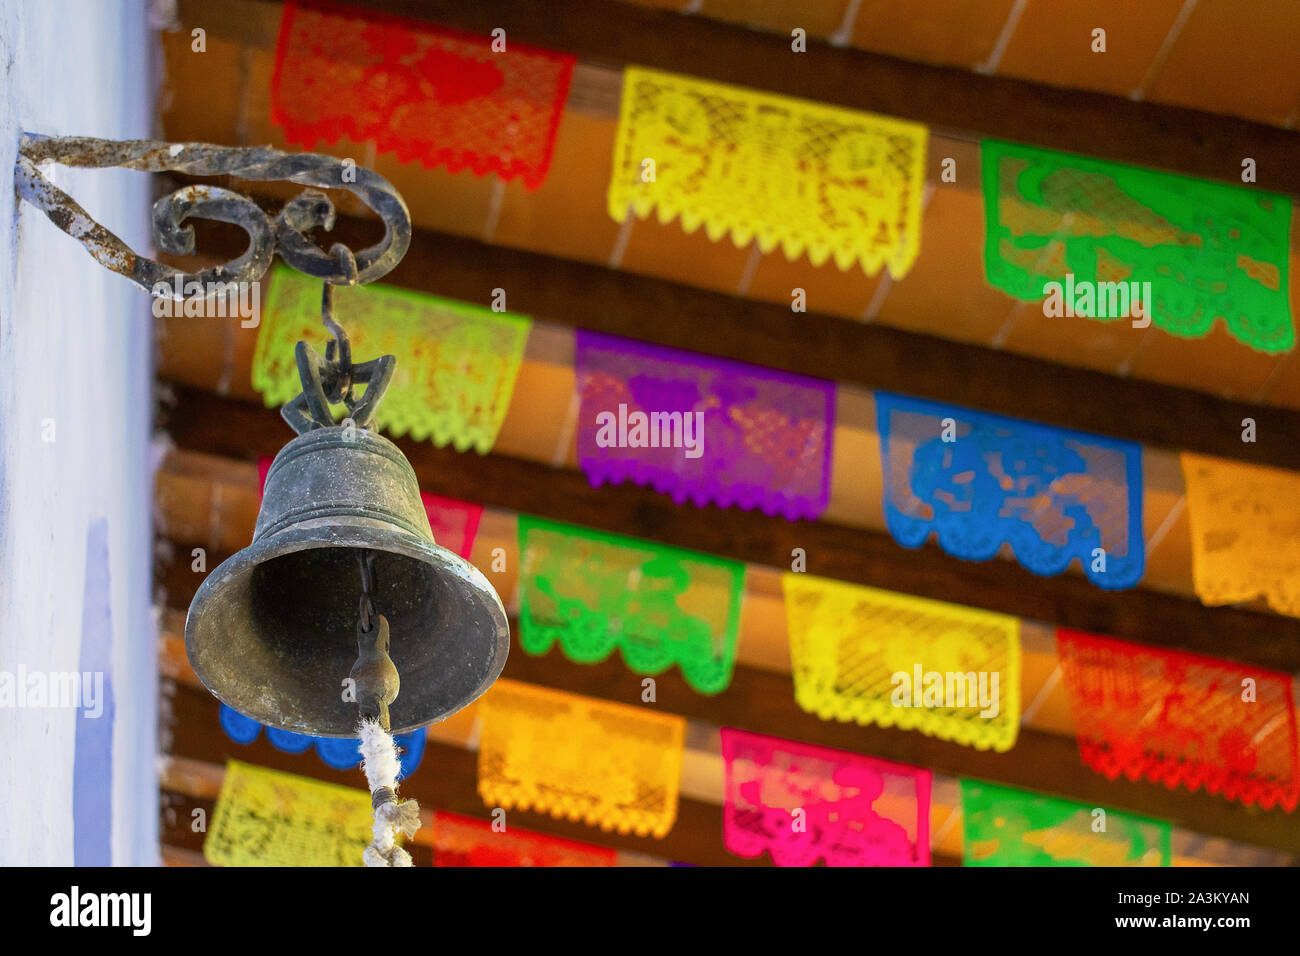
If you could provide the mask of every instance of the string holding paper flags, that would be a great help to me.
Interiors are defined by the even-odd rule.
[[[884,483],[884,512],[889,533],[902,545],[918,549],[932,533],[946,552],[964,560],[988,561],[1007,545],[1025,568],[1039,575],[1059,575],[1077,558],[1089,580],[1103,589],[1130,588],[1140,581],[1144,568],[1142,450],[1136,443],[1057,428],[883,392],[875,392]]]
[[[789,260],[806,254],[814,266],[832,259],[841,270],[857,264],[871,276],[887,265],[895,279],[906,275],[919,253],[927,128],[919,123],[638,67],[624,69],[622,98],[608,199],[609,215],[621,222],[631,213],[645,220],[654,211],[662,224],[678,218],[688,234],[703,226],[711,242],[729,234],[737,247],[755,241],[764,254],[780,248]]]
[[[391,435],[431,441],[438,446],[487,453],[494,444],[508,409],[531,325],[526,317],[386,286],[372,285],[358,288],[341,286],[334,292],[336,308],[350,317],[352,349],[359,354],[393,354],[399,359],[384,402],[375,415],[376,426]],[[322,352],[331,335],[320,322],[320,282],[285,269],[276,269],[264,302],[252,367],[252,382],[269,406],[281,405],[295,397],[301,389],[294,357],[294,343],[304,340]]]
[[[548,172],[576,60],[574,56],[522,45],[511,39],[503,48],[494,48],[495,38],[475,36],[417,21],[325,2],[288,0],[282,15],[271,89],[272,120],[283,128],[287,140],[310,149],[322,141],[333,144],[344,136],[357,143],[373,142],[380,151],[394,152],[402,163],[418,159],[427,167],[445,166],[452,173],[467,169],[480,176],[495,173],[505,180],[519,179],[529,190],[539,187]]]

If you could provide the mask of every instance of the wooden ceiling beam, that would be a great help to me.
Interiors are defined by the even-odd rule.
[[[875,390],[890,391],[1060,427],[1126,439],[1154,447],[1192,452],[1300,471],[1300,411],[1221,398],[1206,393],[1069,366],[817,312],[793,313],[788,307],[705,290],[660,279],[418,228],[405,258],[382,282],[413,290],[487,305],[497,287],[505,290],[509,310],[549,322],[626,337]],[[242,253],[247,242],[237,230],[199,221],[197,248],[228,261]],[[326,244],[341,241],[357,249],[378,239],[378,223],[341,215]],[[1256,442],[1242,442],[1244,418],[1256,421]]]
[[[231,553],[247,545],[252,537],[260,501],[254,465],[172,448],[156,472],[155,529],[184,555],[197,546],[214,553]],[[780,572],[748,564],[745,575],[739,629],[735,650],[736,662],[785,674],[791,673],[787,620]],[[1020,701],[1039,701],[1032,715],[1026,714],[1027,724],[1052,732],[1073,735],[1073,726],[1064,692],[1047,685],[1059,664],[1054,628],[1041,622],[1019,621],[1021,652]],[[487,574],[510,611],[517,600],[520,562],[516,514],[494,509],[485,509],[468,559]],[[173,632],[183,634],[184,616],[163,625]],[[505,566],[500,571],[492,567],[492,554],[499,547]]]
[[[972,139],[995,137],[1241,185],[1242,160],[1250,156],[1257,161],[1258,188],[1300,196],[1300,133],[1225,115],[952,68],[912,62],[809,38],[806,53],[792,53],[790,34],[762,32],[707,18],[609,0],[567,0],[561,8],[546,0],[351,0],[351,5],[487,35],[501,27],[510,40],[574,54],[585,63],[616,68],[639,65],[926,123],[939,131]]]
[[[593,488],[581,473],[499,455],[464,454],[401,438],[396,442],[411,462],[422,488],[431,493],[778,568],[788,568],[794,548],[806,552],[808,573],[1010,614],[1149,645],[1221,657],[1278,671],[1300,673],[1300,619],[1227,607],[1207,608],[1194,601],[1139,588],[1116,592],[1103,591],[1079,575],[1037,576],[1011,561],[964,562],[930,544],[916,550],[901,547],[887,534],[823,522],[795,522],[737,509],[681,507],[651,490],[628,485]],[[163,426],[179,448],[248,461],[275,454],[293,435],[275,410],[174,384],[171,403],[160,410]]]

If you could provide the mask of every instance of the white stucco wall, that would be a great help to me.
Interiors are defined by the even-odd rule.
[[[154,56],[144,0],[0,0],[0,62],[5,72],[0,117],[0,218],[6,230],[0,250],[0,673],[76,671],[96,654],[82,642],[102,609],[95,601],[83,621],[88,532],[98,524],[108,531],[106,567],[111,640],[102,634],[115,706],[110,752],[87,753],[97,736],[76,709],[0,706],[0,865],[74,863],[74,771],[111,757],[111,785],[102,788],[111,801],[111,857],[113,864],[152,864],[157,861],[156,716],[156,645],[150,608],[151,480],[148,456],[151,407],[151,316],[148,295],[94,262],[82,248],[26,203],[16,208],[11,166],[21,131],[137,139],[152,135]],[[150,179],[141,173],[50,168],[56,183],[137,250],[149,252]]]

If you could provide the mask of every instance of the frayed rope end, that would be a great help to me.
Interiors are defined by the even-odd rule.
[[[398,833],[412,838],[420,826],[419,806],[415,800],[399,800],[397,796],[397,776],[400,771],[398,752],[393,736],[375,720],[367,719],[360,723],[358,730],[364,772],[371,791],[374,808],[373,841],[364,851],[363,858],[366,867],[400,866],[409,868],[413,863],[408,852],[395,844]]]

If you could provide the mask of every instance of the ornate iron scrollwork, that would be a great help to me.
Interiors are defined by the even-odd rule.
[[[55,225],[82,243],[96,260],[157,296],[161,285],[169,287],[168,298],[183,298],[175,292],[197,282],[205,290],[217,284],[260,280],[277,252],[293,268],[333,285],[358,285],[378,279],[398,264],[411,242],[411,219],[405,201],[382,176],[347,161],[315,153],[290,154],[267,147],[225,147],[201,143],[169,143],[149,140],[115,141],[81,137],[24,137],[14,169],[18,196],[42,210]],[[222,265],[189,274],[140,255],[95,220],[74,199],[43,177],[38,167],[47,161],[74,167],[120,167],[149,172],[174,171],[206,176],[228,175],[252,181],[288,181],[312,187],[285,204],[273,222],[252,200],[228,189],[203,185],[188,185],[156,201],[151,221],[156,244],[165,252],[182,255],[195,252],[194,229],[185,222],[196,217],[232,223],[247,231],[251,245],[241,257]],[[360,198],[384,223],[386,233],[380,242],[357,253],[339,242],[324,251],[307,236],[313,228],[333,229],[336,209],[321,188],[345,188]]]

